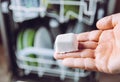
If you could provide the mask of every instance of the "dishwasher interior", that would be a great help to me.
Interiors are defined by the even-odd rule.
[[[94,72],[84,70],[76,68],[69,68],[62,65],[62,61],[60,60],[55,60],[53,56],[54,54],[54,42],[57,35],[67,33],[76,33],[76,34],[96,29],[95,25],[97,20],[105,16],[107,12],[108,0],[3,0],[1,5],[5,27],[4,32],[5,30],[8,46],[9,60],[10,68],[12,72],[13,77],[11,77],[15,80],[28,81],[28,82],[33,81],[33,82],[37,81],[48,82],[48,81],[53,82],[93,82],[95,81],[96,73]]]

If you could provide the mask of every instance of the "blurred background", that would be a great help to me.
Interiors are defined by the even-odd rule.
[[[62,65],[60,60],[56,60],[53,58],[54,50],[54,43],[55,39],[58,34],[71,33],[80,33],[97,29],[96,27],[96,23],[99,19],[104,17],[105,16],[110,15],[114,13],[119,13],[120,9],[120,0],[0,0],[0,82],[54,82],[119,82],[120,80],[120,74],[114,75],[110,75],[102,73],[95,72],[78,69],[70,68],[66,67]]]

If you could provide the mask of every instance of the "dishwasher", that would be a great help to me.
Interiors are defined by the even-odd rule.
[[[54,54],[54,42],[57,35],[67,33],[76,33],[76,34],[97,29],[96,26],[96,21],[105,16],[106,17],[109,0],[1,0],[0,5],[1,10],[0,8],[1,29],[3,37],[3,41],[6,51],[9,68],[10,73],[11,72],[12,78],[11,82],[64,82],[96,82],[96,77],[97,73],[95,72],[80,69],[76,68],[72,68],[66,67],[62,65],[61,60],[55,60],[53,56]]]

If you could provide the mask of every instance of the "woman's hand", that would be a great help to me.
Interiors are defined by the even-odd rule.
[[[77,35],[77,39],[79,43],[79,51],[75,52],[68,53],[64,54],[58,54],[56,51],[54,57],[57,59],[62,59],[64,65],[70,67],[83,69],[88,70],[98,71],[108,73],[120,73],[120,12],[119,14],[115,14],[110,16],[108,16],[102,19],[97,22],[97,28],[100,30],[96,30],[89,32],[82,33]]]

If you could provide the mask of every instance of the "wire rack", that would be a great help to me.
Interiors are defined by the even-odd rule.
[[[54,50],[50,49],[46,49],[42,48],[41,49],[33,47],[29,47],[24,49],[20,51],[19,51],[15,54],[17,54],[17,63],[19,67],[20,68],[25,70],[25,74],[27,75],[32,72],[33,73],[37,73],[39,77],[43,77],[41,76],[46,75],[57,77],[60,77],[61,80],[63,80],[67,78],[69,79],[73,79],[76,82],[78,82],[81,77],[86,77],[92,73],[84,70],[76,69],[68,68],[62,65],[62,62],[60,60],[58,61],[53,60],[53,58]],[[36,58],[28,57],[29,54],[35,54],[37,57]],[[30,62],[33,64],[28,64],[28,62]]]
[[[93,24],[94,19],[96,11],[97,6],[97,2],[103,0],[11,0],[11,5],[9,7],[12,11],[13,9],[13,17],[15,22],[23,22],[23,21],[31,19],[39,16],[42,17],[48,16],[56,19],[61,23],[65,22],[69,20],[71,16],[75,18],[76,19],[78,19],[78,21],[81,21],[89,25]],[[69,7],[73,7],[73,9],[69,10],[68,8],[66,12],[65,10],[66,10],[65,6],[67,5]],[[76,10],[77,12],[77,13],[75,12]],[[50,8],[51,7],[53,8]]]

